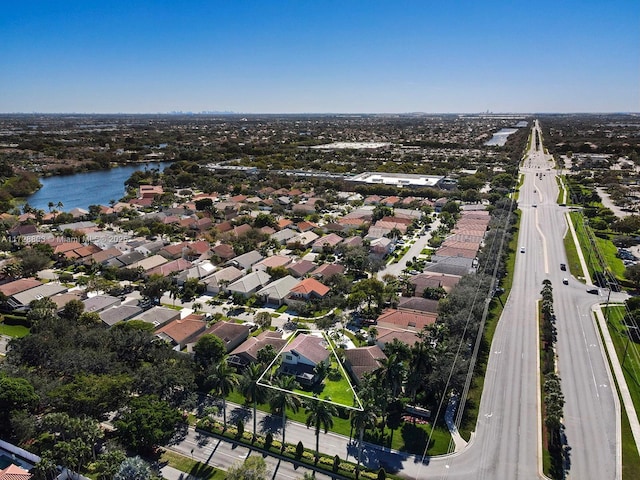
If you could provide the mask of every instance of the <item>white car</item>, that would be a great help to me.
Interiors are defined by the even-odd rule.
[[[525,253],[525,248],[523,245],[520,249],[520,253]]]

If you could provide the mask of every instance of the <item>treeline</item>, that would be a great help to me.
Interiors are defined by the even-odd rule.
[[[556,320],[553,307],[553,291],[551,281],[545,278],[541,292],[542,298],[540,307],[541,319],[541,346],[540,350],[542,373],[544,381],[543,386],[544,423],[546,430],[546,447],[551,458],[550,474],[552,478],[564,479],[564,456],[565,452],[562,440],[564,397],[562,393],[560,378],[556,371],[556,358],[555,354],[556,332],[555,324]]]

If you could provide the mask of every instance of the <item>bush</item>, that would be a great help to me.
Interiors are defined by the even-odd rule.
[[[237,436],[241,438],[244,433],[244,424],[240,418],[237,422],[236,427],[237,425]]]
[[[334,456],[333,463],[333,471],[336,472],[338,471],[340,464],[340,458],[337,454]]]
[[[72,274],[67,272],[62,272],[58,277],[59,281],[65,283],[67,283],[73,281],[73,276]]]
[[[386,480],[386,473],[384,468],[382,466],[378,472],[377,479],[378,480]]]
[[[302,442],[303,441],[299,441],[295,449],[295,455],[297,459],[300,459],[302,456],[304,452],[304,446]]]
[[[265,449],[269,450],[272,447],[273,443],[273,434],[270,432],[268,432],[265,438]]]

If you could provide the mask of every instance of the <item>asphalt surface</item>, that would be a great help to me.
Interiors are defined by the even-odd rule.
[[[558,367],[565,399],[564,416],[567,479],[621,479],[620,458],[620,417],[610,374],[590,311],[591,306],[607,299],[586,292],[587,287],[560,269],[560,263],[567,263],[563,243],[567,227],[564,215],[566,208],[556,204],[558,190],[551,162],[544,152],[531,150],[521,170],[525,180],[520,190],[519,207],[522,212],[517,256],[512,290],[494,335],[475,432],[467,447],[450,455],[434,458],[421,458],[369,446],[365,449],[364,463],[371,467],[384,466],[407,478],[428,479],[520,480],[541,478],[541,420],[537,305],[544,278],[552,281],[554,295],[554,306],[557,319],[557,345]],[[197,438],[190,438],[174,448],[183,448],[182,452],[189,455],[192,448],[198,459],[225,468],[244,459],[249,452],[216,440],[200,445]],[[321,452],[354,460],[357,450],[347,438],[331,434],[321,435]],[[293,443],[301,439],[306,447],[315,445],[314,433],[303,425],[291,421],[287,427],[287,440]],[[271,468],[277,468],[272,478],[301,478],[303,473],[273,459],[267,459]],[[279,425],[279,419],[264,420]]]

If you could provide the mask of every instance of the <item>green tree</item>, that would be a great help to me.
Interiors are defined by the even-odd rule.
[[[223,406],[223,422],[225,430],[226,428],[226,398],[233,390],[237,386],[239,382],[238,376],[233,368],[223,359],[214,366],[208,378],[208,384],[211,385],[211,389],[209,393],[219,398],[221,398]]]
[[[125,444],[140,452],[150,452],[155,446],[165,444],[175,433],[178,422],[181,420],[181,416],[177,410],[155,396],[149,395],[132,398],[127,409],[121,414],[115,422],[119,437]]]
[[[152,274],[146,281],[144,286],[141,291],[143,297],[150,299],[154,303],[158,303],[163,294],[170,288],[171,279],[163,276],[159,274]]]
[[[60,315],[73,321],[77,321],[80,316],[84,311],[84,304],[81,300],[77,300],[73,299],[66,303],[63,309],[60,314]]]
[[[357,410],[352,410],[350,417],[351,426],[358,432],[358,451],[356,471],[356,476],[358,478],[361,461],[361,456],[364,438],[364,433],[366,429],[374,426],[376,421],[376,416],[372,405],[366,404],[361,411]]]
[[[109,449],[99,454],[95,465],[95,469],[97,474],[98,480],[112,480],[119,470],[123,462],[127,458],[125,452],[120,449],[114,448],[116,449]]]
[[[205,369],[221,361],[226,353],[226,348],[222,340],[218,337],[212,334],[205,334],[200,337],[194,346],[194,359],[196,363]]]
[[[285,442],[286,410],[288,407],[295,412],[297,412],[301,404],[300,400],[293,390],[300,388],[294,377],[286,375],[275,378],[274,385],[277,389],[273,392],[269,401],[273,414],[278,414],[282,416],[282,445],[284,449]]]
[[[24,410],[30,411],[35,408],[39,401],[39,397],[35,392],[33,385],[26,378],[12,377],[8,377],[0,372],[0,426],[3,430],[8,429],[11,411]]]
[[[629,281],[633,283],[636,288],[640,288],[640,264],[628,266],[625,270],[624,275]]]
[[[312,425],[315,427],[316,441],[316,461],[319,457],[319,439],[320,429],[323,428],[325,433],[331,428],[333,427],[333,416],[337,415],[336,407],[326,401],[314,400],[308,402],[305,411],[307,415],[306,422],[307,429]]]
[[[260,455],[251,455],[241,464],[232,466],[227,472],[225,479],[228,480],[267,480],[267,469],[265,460]]]
[[[113,477],[113,480],[150,480],[152,476],[150,465],[139,456],[125,458],[122,462],[117,471]]]
[[[269,312],[267,311],[259,311],[254,317],[254,322],[261,328],[266,329],[264,328],[269,328],[271,325],[272,318]]]
[[[240,390],[246,401],[252,403],[253,407],[253,438],[256,439],[257,404],[265,401],[267,397],[267,394],[264,388],[257,383],[263,372],[263,366],[253,363],[252,363],[244,371],[239,381]]]

